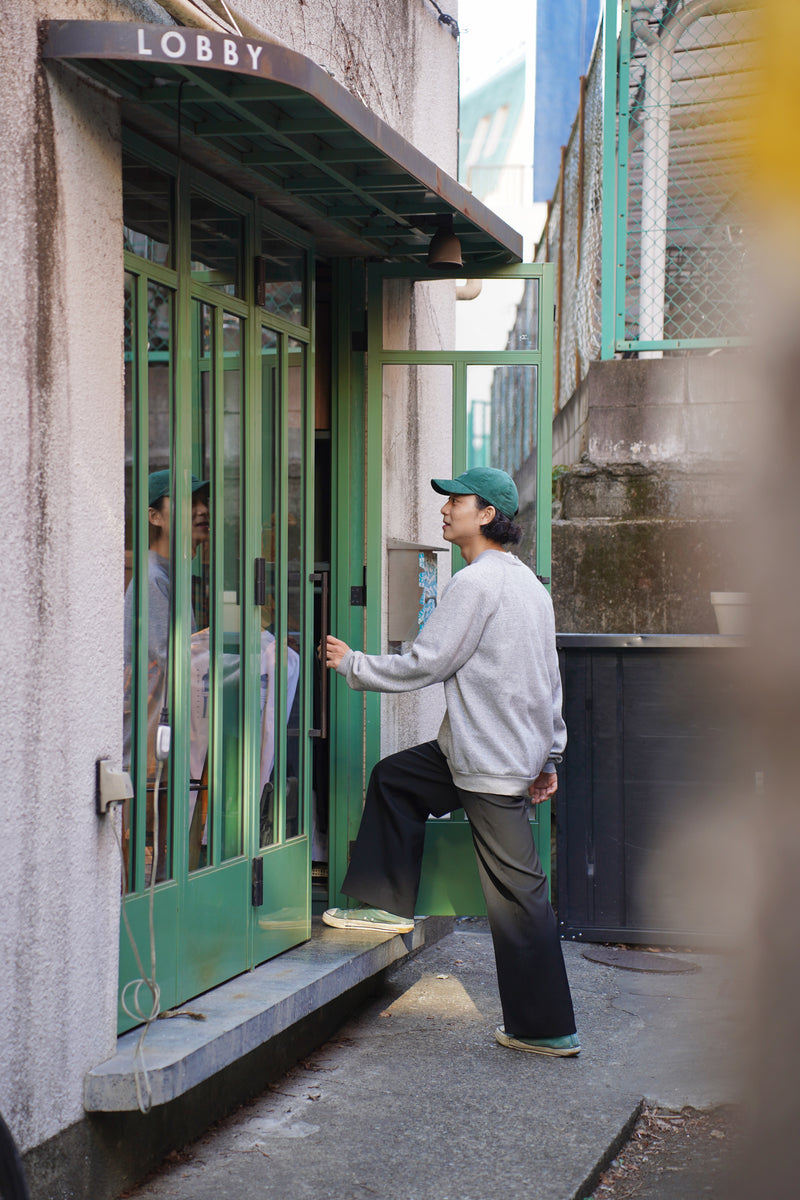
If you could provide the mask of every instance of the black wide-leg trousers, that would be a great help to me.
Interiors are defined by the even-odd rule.
[[[439,817],[464,807],[470,825],[493,941],[505,1030],[512,1035],[535,1038],[564,1036],[575,1032],[574,1013],[554,914],[548,899],[548,887],[529,827],[527,798],[466,791],[455,786],[445,757],[436,742],[429,742],[387,757],[376,765],[370,779],[363,816],[342,890],[351,897],[398,915],[413,917],[419,885],[426,823],[429,814]]]

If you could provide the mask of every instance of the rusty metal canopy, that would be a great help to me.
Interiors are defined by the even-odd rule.
[[[41,23],[43,59],[64,61],[120,98],[124,122],[176,152],[180,122],[182,154],[187,160],[238,187],[253,191],[265,205],[315,235],[319,254],[425,262],[431,234],[449,217],[461,242],[464,266],[488,267],[521,261],[522,237],[379,118],[308,58],[282,46],[195,28],[122,22],[52,21]]]

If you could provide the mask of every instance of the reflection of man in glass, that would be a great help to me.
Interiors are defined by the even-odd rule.
[[[148,554],[148,710],[147,769],[148,779],[153,776],[155,767],[154,746],[159,713],[164,703],[171,606],[170,543],[171,509],[169,492],[171,471],[164,469],[150,474],[148,484],[149,549]],[[124,739],[123,758],[127,770],[130,766],[131,696],[130,681],[133,640],[134,581],[126,591],[124,610],[125,679]],[[208,482],[192,477],[192,555],[209,540]],[[197,628],[193,611],[191,632]]]

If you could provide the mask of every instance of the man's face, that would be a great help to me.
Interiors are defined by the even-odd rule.
[[[447,541],[460,547],[480,535],[482,528],[491,518],[492,508],[478,509],[475,495],[450,495],[440,511],[443,517],[443,537]]]
[[[192,503],[192,557],[199,547],[208,543],[210,532],[210,523],[208,501],[205,491],[193,494]],[[159,508],[149,508],[149,524],[156,529],[164,542],[169,543],[170,533],[170,496],[164,496]]]
[[[208,544],[210,531],[208,499],[204,490],[193,494],[192,503],[192,556],[196,553],[199,546]]]

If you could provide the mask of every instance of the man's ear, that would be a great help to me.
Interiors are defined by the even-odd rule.
[[[152,526],[162,528],[165,524],[163,511],[153,507],[148,507],[148,516],[149,524]]]
[[[481,526],[487,525],[495,519],[497,511],[494,506],[490,505],[483,511],[479,522]]]

